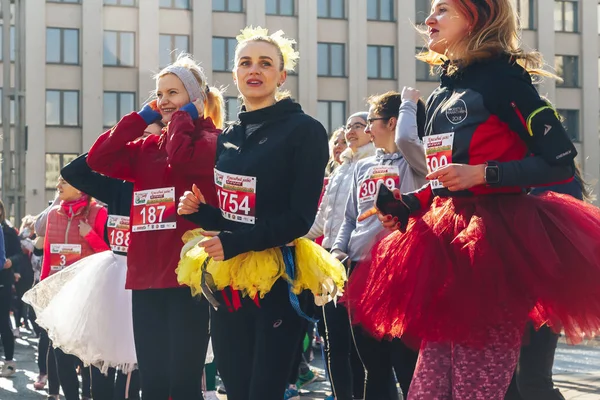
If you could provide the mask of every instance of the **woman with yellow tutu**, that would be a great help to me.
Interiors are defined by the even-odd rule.
[[[318,304],[323,304],[341,294],[346,277],[342,264],[317,245],[306,239],[299,239],[309,231],[316,214],[328,156],[327,133],[320,123],[303,112],[300,106],[279,90],[286,80],[287,72],[293,70],[298,57],[293,48],[294,41],[284,37],[281,31],[269,35],[266,29],[245,28],[238,37],[233,78],[241,94],[244,106],[236,122],[219,137],[214,175],[219,201],[219,208],[206,204],[202,194],[195,186],[181,197],[178,212],[204,229],[186,233],[178,273],[179,282],[190,286],[195,294],[202,292],[213,305],[211,317],[211,331],[217,367],[226,387],[229,400],[279,400],[283,398],[294,357],[303,336],[302,318],[310,319],[303,313],[303,305],[310,301],[310,291]]]

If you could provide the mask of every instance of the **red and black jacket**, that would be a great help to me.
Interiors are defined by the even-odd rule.
[[[490,60],[477,62],[459,70],[451,75],[443,72],[440,87],[433,92],[427,103],[427,113],[426,136],[454,132],[452,163],[478,165],[493,161],[498,163],[500,180],[497,184],[477,186],[468,190],[452,192],[445,188],[432,190],[429,184],[409,196],[404,196],[412,211],[428,207],[434,196],[471,196],[475,195],[525,192],[527,188],[571,180],[574,174],[573,161],[577,154],[576,150],[564,129],[554,108],[541,98],[533,84],[529,73],[508,56],[504,55]]]

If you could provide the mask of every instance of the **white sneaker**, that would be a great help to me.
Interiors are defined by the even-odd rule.
[[[15,374],[16,372],[16,365],[15,361],[5,361],[0,372],[0,377],[9,377]]]
[[[204,393],[204,399],[207,400],[219,400],[219,398],[216,391],[207,391],[205,392]]]

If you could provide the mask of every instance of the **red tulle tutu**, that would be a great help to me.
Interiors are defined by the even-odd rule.
[[[563,329],[572,342],[576,342],[587,335],[591,336],[600,330],[600,209],[565,195],[550,193],[540,196],[516,195],[495,195],[466,198],[435,198],[430,209],[423,214],[411,219],[406,234],[396,231],[374,245],[371,260],[358,265],[350,278],[345,298],[353,314],[353,323],[361,324],[377,338],[402,336],[430,341],[450,341],[476,346],[486,344],[488,329],[508,321],[524,325],[530,317],[538,327],[546,323],[558,330]]]

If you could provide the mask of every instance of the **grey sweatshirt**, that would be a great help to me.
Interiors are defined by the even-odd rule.
[[[371,156],[375,155],[375,146],[371,142],[361,147],[354,153],[348,148],[341,154],[342,164],[333,174],[327,187],[314,222],[309,232],[305,237],[312,240],[324,235],[322,246],[327,249],[331,248],[335,240],[344,219],[344,212],[351,186],[353,173],[358,161]]]

